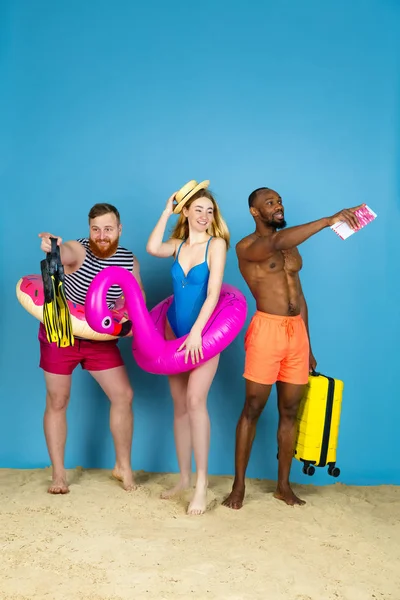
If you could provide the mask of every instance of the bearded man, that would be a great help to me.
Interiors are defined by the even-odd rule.
[[[256,302],[256,312],[253,316],[245,336],[245,361],[246,399],[236,430],[235,476],[232,492],[222,504],[234,510],[242,507],[245,491],[245,475],[256,431],[256,424],[266,404],[273,385],[277,385],[279,419],[278,436],[278,479],[275,497],[289,505],[303,505],[304,501],[296,496],[288,482],[296,436],[296,417],[309,375],[317,365],[311,349],[308,325],[308,311],[299,276],[303,263],[297,247],[312,236],[342,220],[356,230],[360,224],[355,213],[361,206],[343,210],[332,216],[286,229],[285,213],[281,196],[275,191],[265,187],[254,190],[249,197],[249,209],[256,226],[255,231],[238,242],[235,247],[240,271]]]
[[[46,407],[44,415],[44,431],[48,450],[52,465],[52,482],[47,492],[54,494],[67,494],[69,489],[64,466],[64,457],[67,429],[66,412],[70,397],[72,373],[79,364],[97,381],[110,401],[110,427],[114,442],[116,459],[113,476],[121,482],[126,491],[136,489],[131,467],[131,451],[133,431],[133,413],[132,409],[133,391],[116,340],[106,341],[95,341],[75,337],[75,345],[68,347],[57,347],[57,342],[48,342],[44,326],[41,322],[39,329],[40,357],[39,366],[43,369],[46,387]],[[136,278],[144,295],[139,263],[133,253],[119,245],[122,228],[119,211],[111,204],[101,203],[93,206],[89,212],[89,237],[65,242],[60,237],[47,233],[40,233],[41,249],[46,253],[51,252],[51,238],[56,238],[65,275],[65,292],[68,301],[84,305],[89,286],[97,273],[108,266],[117,266],[128,269]],[[115,285],[109,289],[107,296],[108,305],[111,309],[123,292]]]

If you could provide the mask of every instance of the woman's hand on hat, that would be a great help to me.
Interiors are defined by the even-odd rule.
[[[177,192],[174,192],[170,197],[167,202],[164,211],[164,213],[168,215],[169,217],[173,212],[174,208],[174,204],[175,196]]]
[[[200,360],[204,358],[203,354],[202,345],[202,338],[201,334],[195,329],[193,327],[186,339],[178,349],[179,352],[185,347],[185,364],[187,364],[189,355],[190,353],[192,364],[197,364]]]

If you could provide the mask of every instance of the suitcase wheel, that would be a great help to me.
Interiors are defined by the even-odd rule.
[[[312,465],[306,462],[305,461],[303,468],[303,473],[306,475],[310,476],[314,475],[315,471],[315,467]]]
[[[340,469],[337,467],[336,467],[334,463],[328,466],[328,474],[336,478],[337,477],[340,475]]]

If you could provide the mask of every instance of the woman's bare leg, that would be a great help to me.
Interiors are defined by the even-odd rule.
[[[169,377],[169,384],[174,406],[174,430],[175,444],[180,474],[180,479],[176,486],[162,493],[161,497],[165,499],[170,498],[181,491],[190,487],[191,475],[191,460],[192,446],[189,417],[186,403],[188,379],[189,375],[188,373],[174,375]],[[176,338],[167,319],[165,331],[165,336],[168,340]]]
[[[218,355],[190,372],[187,390],[187,406],[189,418],[191,435],[195,457],[197,478],[195,491],[188,509],[188,514],[198,515],[204,513],[206,509],[206,501],[208,481],[208,460],[210,437],[210,422],[207,407],[207,397],[219,363],[219,355]]]

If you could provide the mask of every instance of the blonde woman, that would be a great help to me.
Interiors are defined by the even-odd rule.
[[[193,370],[168,377],[174,405],[174,431],[180,478],[176,486],[162,494],[162,498],[169,498],[191,486],[191,457],[193,449],[197,476],[195,490],[187,512],[192,515],[199,515],[205,512],[208,481],[207,476],[210,433],[210,424],[207,406],[207,396],[218,367],[219,355],[200,365],[196,366],[202,356],[202,332],[218,301],[223,280],[227,250],[229,246],[229,232],[213,196],[208,189],[209,181],[199,183],[191,181],[169,198],[160,218],[149,238],[146,249],[152,255],[162,258],[175,257],[171,270],[174,298],[168,310],[165,334],[167,340],[187,336],[179,349],[185,348],[185,361],[193,363]],[[173,213],[180,215],[169,240],[163,242],[167,222]]]

